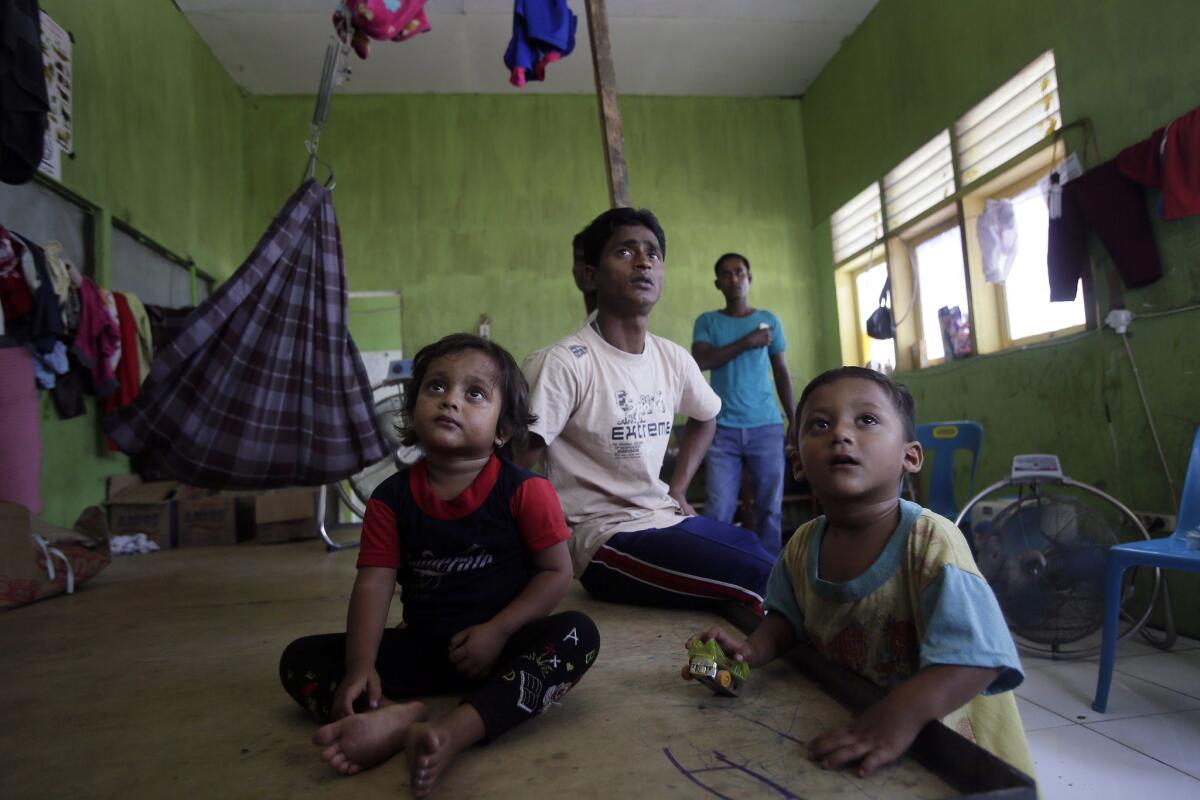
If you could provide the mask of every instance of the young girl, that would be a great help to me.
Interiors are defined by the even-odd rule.
[[[462,749],[484,738],[493,739],[556,703],[586,672],[598,653],[599,637],[593,621],[577,611],[551,615],[572,582],[567,526],[551,483],[498,457],[495,452],[534,421],[528,410],[527,385],[511,355],[501,347],[469,334],[454,334],[420,350],[414,361],[412,387],[405,400],[407,444],[421,442],[426,458],[380,484],[367,506],[346,633],[305,637],[290,644],[280,660],[281,681],[290,695],[325,723],[313,736],[326,762],[350,776],[405,749],[415,796],[427,796],[440,773]],[[465,692],[463,704],[431,721],[424,704],[407,698],[446,692]],[[395,583],[400,583],[404,622],[398,629],[385,626]]]

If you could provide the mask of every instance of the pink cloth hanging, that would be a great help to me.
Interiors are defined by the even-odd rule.
[[[34,358],[25,347],[0,347],[0,426],[0,501],[17,502],[35,515],[42,511],[40,480],[43,453],[40,432],[38,397],[34,376]]]

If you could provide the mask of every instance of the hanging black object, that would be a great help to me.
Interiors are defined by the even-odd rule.
[[[868,318],[865,325],[868,336],[881,340],[893,339],[895,335],[895,326],[890,307],[890,276],[885,282],[879,297],[879,306]]]
[[[41,48],[40,12],[36,0],[0,0],[0,181],[11,184],[22,184],[31,180],[42,160],[49,107]]]
[[[131,455],[159,452],[174,477],[191,484],[221,488],[259,488],[327,484],[349,477],[385,457],[388,451],[376,426],[372,395],[363,363],[349,335],[346,283],[339,232],[329,189],[308,179],[287,202],[246,262],[188,317],[184,330],[155,358],[137,399],[107,419],[104,426],[121,449]]]

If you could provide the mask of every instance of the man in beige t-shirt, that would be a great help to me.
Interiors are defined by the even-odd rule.
[[[731,598],[759,610],[773,560],[750,531],[696,516],[683,496],[711,440],[721,404],[686,349],[647,332],[647,319],[662,292],[666,236],[650,211],[622,208],[603,213],[578,236],[584,257],[581,284],[596,293],[597,315],[577,331],[538,354],[541,368],[526,371],[531,377],[531,409],[539,418],[530,428],[530,443],[516,458],[527,467],[544,457],[547,475],[560,495],[573,536],[571,546],[577,576],[589,592],[601,599],[654,605],[699,606]],[[670,484],[661,481],[659,475],[676,414],[688,417]]]

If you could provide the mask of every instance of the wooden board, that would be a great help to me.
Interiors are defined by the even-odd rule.
[[[604,139],[605,162],[611,203],[613,207],[628,207],[632,205],[627,165],[623,147],[623,125],[619,105],[619,97],[614,63],[612,59],[606,0],[585,0],[601,129]]]

